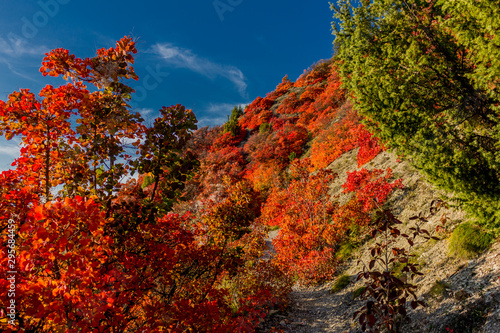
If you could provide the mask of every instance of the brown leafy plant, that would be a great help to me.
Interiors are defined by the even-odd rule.
[[[410,258],[416,256],[409,253],[419,236],[427,240],[432,239],[439,240],[439,238],[431,235],[426,229],[420,228],[432,217],[436,215],[440,208],[447,205],[441,200],[433,200],[427,216],[421,212],[416,216],[411,217],[410,220],[416,220],[415,226],[410,228],[410,234],[402,233],[397,226],[403,223],[395,217],[390,209],[381,209],[377,212],[376,217],[372,224],[371,236],[376,240],[375,244],[370,250],[371,259],[367,266],[362,260],[363,268],[358,274],[357,280],[366,279],[366,287],[360,296],[368,301],[354,315],[354,319],[358,318],[363,331],[374,332],[386,331],[391,332],[399,332],[402,319],[407,317],[407,305],[414,309],[420,306],[425,307],[425,303],[417,298],[415,292],[418,286],[410,282],[417,276],[424,275],[420,272],[418,263],[411,262]],[[406,238],[409,248],[395,246],[400,237]],[[394,274],[395,265],[403,265],[401,271],[405,275],[399,278]],[[446,215],[440,219],[441,224],[436,228],[438,232],[446,222]]]

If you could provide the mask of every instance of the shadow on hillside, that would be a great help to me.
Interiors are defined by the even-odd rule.
[[[468,265],[440,282],[442,286],[447,286],[438,290],[432,290],[423,296],[428,304],[427,308],[417,310],[410,314],[411,322],[403,327],[403,332],[448,333],[447,327],[455,333],[489,332],[494,333],[500,332],[500,253],[495,253],[469,261]]]

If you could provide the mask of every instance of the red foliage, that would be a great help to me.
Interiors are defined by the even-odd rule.
[[[242,129],[237,129],[239,130],[237,135],[235,136],[230,132],[228,132],[224,133],[215,139],[210,149],[212,152],[231,146],[238,146],[245,138],[247,134],[246,130]]]
[[[201,162],[201,171],[204,176],[204,184],[209,188],[213,185],[219,184],[224,175],[236,180],[241,179],[247,162],[242,148],[228,146],[217,150],[211,151]]]
[[[250,155],[253,161],[261,163],[272,161],[277,165],[282,167],[289,163],[291,157],[294,156],[298,157],[302,154],[303,146],[306,143],[308,136],[307,130],[300,126],[290,124],[286,124],[283,128],[266,136],[266,141],[258,147],[258,149],[253,150]]]
[[[264,98],[258,97],[249,105],[248,105],[243,116],[239,120],[239,125],[244,129],[246,128],[252,131],[258,129],[260,125],[264,123],[268,123],[271,118],[273,114],[270,109],[274,102],[273,100],[267,97]]]
[[[279,106],[276,111],[276,113],[281,114],[292,114],[297,113],[297,108],[304,103],[300,100],[295,92],[290,92],[288,96],[283,100]]]
[[[254,264],[263,255],[264,229],[254,222],[260,212],[261,197],[247,184],[233,181],[241,175],[246,164],[242,148],[235,147],[244,139],[245,130],[235,137],[226,135],[195,138],[187,145],[196,124],[194,114],[180,105],[160,109],[161,115],[149,129],[142,125],[140,115],[131,114],[127,106],[132,89],[124,83],[124,79],[137,78],[131,66],[136,49],[130,38],[124,37],[115,48],[98,51],[96,57],[81,59],[62,49],[51,51],[45,58],[41,70],[45,75],[69,77],[74,82],[58,88],[48,86],[41,91],[39,100],[27,90],[13,93],[6,102],[0,102],[0,131],[9,139],[20,134],[25,145],[13,169],[0,174],[0,230],[13,229],[12,233],[0,235],[1,244],[15,244],[15,256],[4,247],[0,251],[0,275],[5,276],[15,270],[17,331],[58,332],[132,332],[136,331],[203,332],[252,331],[270,307],[283,302],[291,283],[274,264]],[[196,163],[187,146],[200,151],[205,179],[223,186],[219,200],[204,202],[199,215],[169,213],[174,202],[178,201]],[[278,154],[287,154],[279,144],[286,145],[305,129],[295,128],[289,133],[284,129],[277,137]],[[132,145],[137,148],[138,158],[129,157],[121,141],[133,139]],[[134,178],[125,184],[120,179],[132,169],[140,172],[139,183]],[[0,313],[5,314],[4,306],[13,300],[5,293],[0,293]],[[260,99],[257,108],[270,108],[272,99]],[[64,186],[56,199],[51,198],[54,187]],[[238,285],[232,278],[236,276],[250,283]],[[0,289],[9,290],[8,280],[2,279]],[[84,86],[84,82],[94,85],[92,94]],[[77,125],[72,125],[68,118],[75,116]],[[235,176],[223,182],[219,179],[228,175]],[[298,137],[299,146],[304,142]],[[209,130],[202,133],[215,134]]]
[[[287,123],[291,123],[293,124],[296,119],[297,118],[289,118],[273,117],[270,124],[272,125],[272,130],[276,132],[283,128]]]
[[[327,166],[340,156],[346,152],[357,147],[362,126],[360,123],[360,118],[356,112],[348,110],[345,116],[339,121],[334,123],[318,135],[312,145],[311,150],[311,161],[314,168],[315,169],[323,168]]]
[[[345,94],[341,87],[341,82],[336,67],[333,63],[330,67],[330,74],[327,80],[326,86],[321,94],[315,98],[315,107],[319,110],[323,110],[329,107],[338,107],[344,102],[345,98]]]
[[[370,161],[380,153],[383,149],[379,144],[379,140],[370,133],[363,128],[360,131],[358,140],[358,144],[360,148],[358,152],[357,158],[358,168]]]
[[[295,83],[293,87],[301,87],[313,85],[321,82],[327,79],[329,75],[329,71],[331,62],[331,59],[326,61],[320,61],[315,64],[309,69],[304,72]]]
[[[191,138],[187,144],[186,148],[192,151],[202,160],[210,151],[215,141],[220,137],[222,130],[223,129],[219,126],[215,127],[205,127],[201,128],[194,132]]]
[[[325,89],[325,85],[320,83],[319,84],[311,85],[306,87],[305,91],[301,94],[300,99],[300,100],[305,101],[314,101],[323,93]]]
[[[382,176],[384,170],[378,169],[370,171],[363,169],[359,171],[348,172],[348,177],[346,182],[343,186],[345,192],[355,192],[357,200],[362,206],[362,210],[365,212],[371,211],[378,206],[382,206],[385,202],[389,194],[396,188],[402,188],[402,179],[398,179],[391,183],[387,182],[392,176],[392,170],[388,168],[385,176]]]

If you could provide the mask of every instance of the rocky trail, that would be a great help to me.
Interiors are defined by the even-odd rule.
[[[497,242],[491,250],[474,260],[458,262],[453,260],[443,264],[439,269],[430,269],[426,276],[415,283],[421,286],[417,295],[427,303],[427,307],[411,311],[409,315],[410,321],[403,325],[402,332],[447,332],[446,327],[454,327],[454,333],[476,332],[481,333],[500,333],[500,243]],[[351,284],[342,291],[335,293],[331,292],[332,283],[328,283],[321,286],[307,287],[296,285],[291,295],[291,302],[288,311],[283,313],[279,312],[273,313],[263,325],[259,332],[272,332],[272,328],[286,332],[308,333],[321,332],[342,332],[354,333],[361,332],[360,328],[353,319],[353,313],[363,305],[363,301],[354,297],[355,291],[362,285],[353,283],[355,276],[351,276]],[[439,293],[432,290],[433,285],[421,284],[427,280],[441,281],[446,287]]]

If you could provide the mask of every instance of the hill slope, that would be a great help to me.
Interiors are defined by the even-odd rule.
[[[268,332],[278,328],[288,332],[354,332],[358,330],[351,316],[366,302],[352,296],[366,281],[355,282],[358,273],[363,269],[358,260],[368,264],[373,243],[369,238],[370,224],[379,209],[390,209],[403,224],[398,229],[410,235],[418,220],[409,221],[412,216],[428,213],[432,202],[438,198],[453,204],[453,196],[435,188],[414,168],[388,151],[362,125],[363,118],[352,108],[340,86],[336,63],[332,60],[319,62],[293,83],[285,77],[276,90],[250,104],[243,113],[236,109],[224,127],[202,130],[204,138],[212,138],[202,163],[201,177],[197,181],[197,187],[204,189],[201,195],[215,196],[223,187],[219,180],[228,176],[233,182],[246,181],[262,195],[262,214],[257,221],[273,227],[274,255],[265,257],[275,262],[282,271],[296,280],[289,308],[280,311],[274,310],[259,330]],[[446,327],[460,333],[482,328],[484,332],[496,332],[500,326],[498,301],[500,296],[498,288],[500,273],[498,244],[477,258],[475,252],[469,257],[449,254],[450,237],[457,226],[470,218],[457,206],[443,209],[422,226],[441,240],[418,240],[411,246],[404,238],[391,246],[406,248],[414,258],[410,259],[424,275],[411,278],[410,273],[404,273],[405,264],[389,263],[388,272],[399,279],[414,284],[417,299],[427,302],[427,307],[409,311],[410,323],[403,323],[403,332],[446,332]],[[351,284],[333,295],[330,290],[333,283],[341,274],[348,274]],[[370,271],[385,270],[376,266]],[[477,229],[478,236],[484,232]]]

